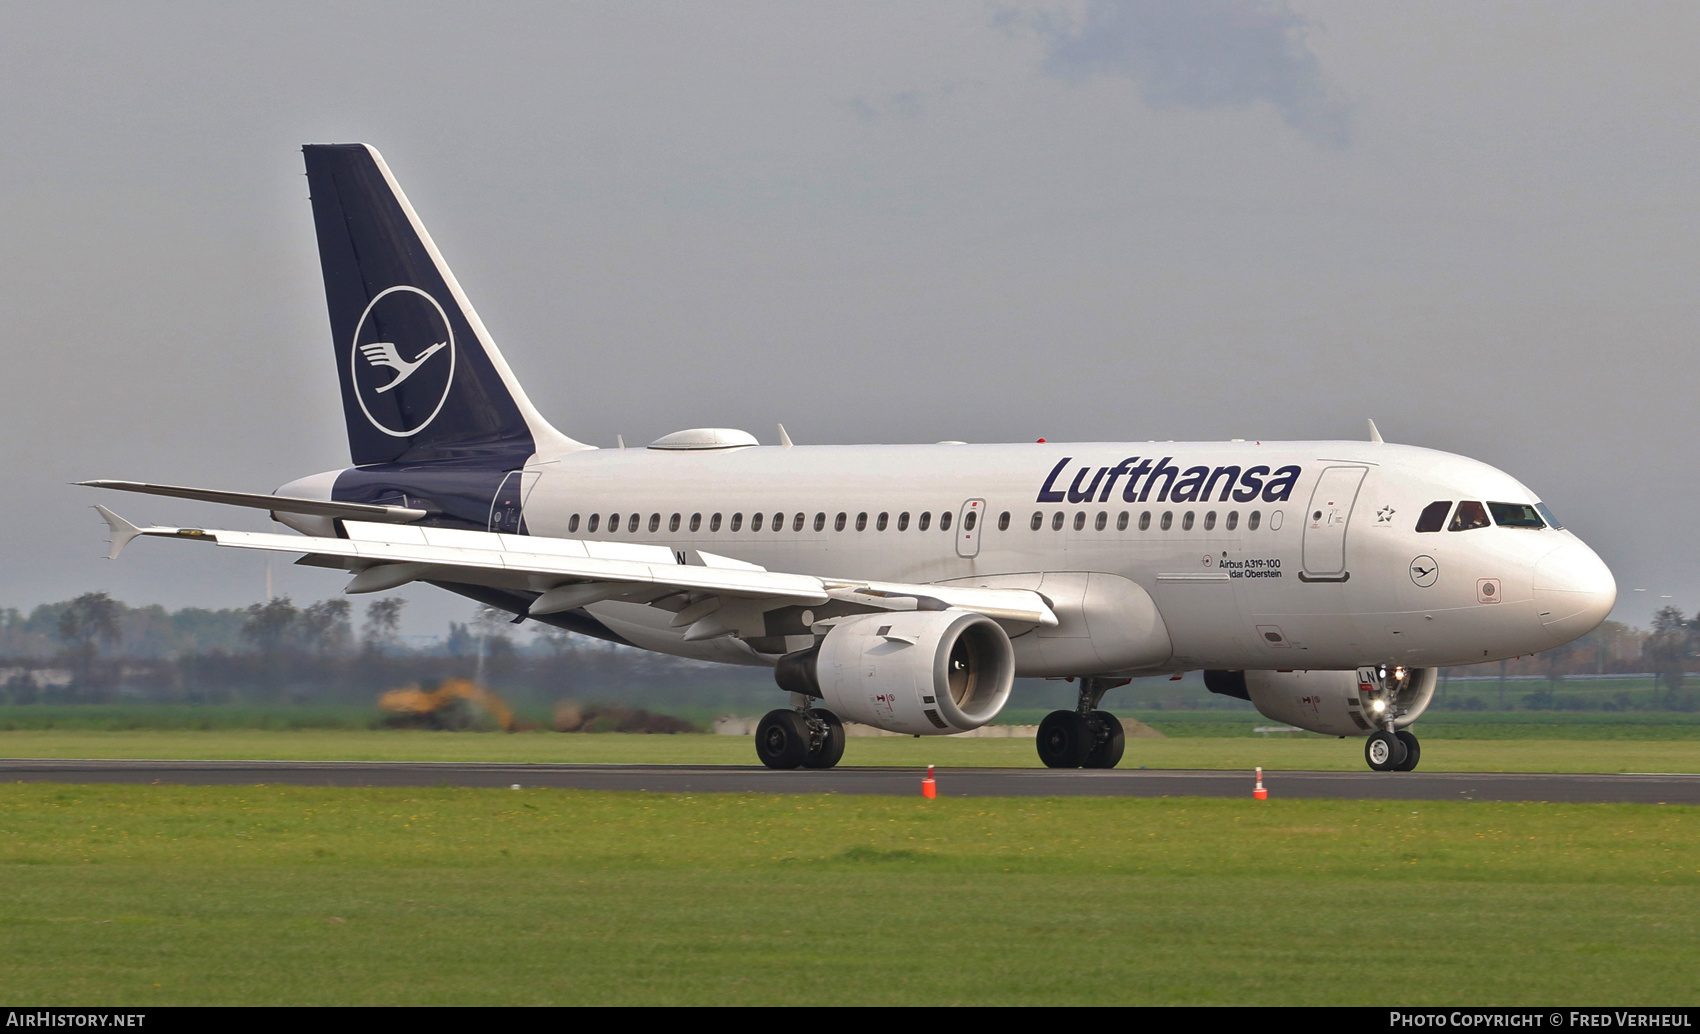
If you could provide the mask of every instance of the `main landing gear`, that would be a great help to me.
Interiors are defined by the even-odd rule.
[[[1075,711],[1057,710],[1046,716],[1038,728],[1037,747],[1041,761],[1049,768],[1114,768],[1124,756],[1125,736],[1122,725],[1113,714],[1096,709],[1106,690],[1131,681],[1126,679],[1115,680],[1089,677],[1080,679],[1079,702]]]
[[[794,769],[798,768],[827,769],[834,767],[842,757],[845,745],[845,735],[842,722],[834,713],[823,708],[780,709],[769,712],[758,724],[755,736],[757,754],[764,765],[774,769]]]
[[[1371,735],[1366,742],[1365,755],[1370,768],[1376,771],[1411,771],[1416,768],[1420,759],[1420,743],[1412,733],[1406,730],[1399,730],[1395,732],[1381,731]]]

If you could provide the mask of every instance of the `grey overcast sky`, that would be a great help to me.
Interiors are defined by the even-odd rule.
[[[1503,467],[1540,493],[1618,573],[1621,619],[1643,624],[1658,605],[1700,606],[1700,493],[1693,470],[1700,230],[1700,4],[1150,0],[899,2],[86,4],[0,3],[0,313],[8,369],[0,384],[6,491],[0,498],[0,605],[23,607],[99,588],[131,603],[246,605],[264,593],[263,560],[143,544],[109,564],[84,477],[120,477],[258,490],[347,462],[299,143],[362,140],[382,150],[530,394],[563,431],[600,445],[701,425],[742,426],[770,442],[780,421],[799,442],[1357,438],[1372,415],[1388,439],[1465,453]],[[126,498],[119,509],[140,519],[265,525],[263,516]],[[416,631],[437,631],[464,603],[425,588],[408,590]],[[337,593],[334,574],[279,569],[277,587],[303,601]]]

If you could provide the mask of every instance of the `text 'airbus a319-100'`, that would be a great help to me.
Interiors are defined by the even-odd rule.
[[[290,534],[134,525],[103,507],[117,553],[138,535],[302,555],[299,563],[351,572],[350,594],[426,582],[525,618],[644,649],[710,661],[771,667],[791,704],[765,715],[755,735],[758,757],[771,768],[831,767],[843,756],[845,719],[908,735],[950,735],[994,721],[1018,677],[1075,678],[1079,706],[1046,717],[1036,743],[1050,767],[1114,767],[1124,752],[1121,724],[1099,706],[1106,691],[1140,677],[1203,669],[1210,690],[1248,700],[1270,719],[1328,735],[1364,737],[1371,768],[1410,770],[1419,748],[1409,729],[1433,697],[1438,667],[1525,655],[1560,645],[1593,629],[1615,604],[1611,572],[1529,489],[1496,468],[1453,454],[1371,441],[842,446],[765,446],[741,430],[681,430],[640,449],[599,450],[562,435],[535,410],[378,152],[361,143],[303,148],[353,463],[261,494],[100,480],[89,485],[268,509]]]

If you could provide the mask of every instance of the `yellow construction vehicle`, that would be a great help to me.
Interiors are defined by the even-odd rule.
[[[379,698],[379,707],[389,714],[388,723],[396,725],[442,729],[462,729],[471,725],[471,716],[462,704],[476,704],[490,713],[504,732],[516,731],[512,712],[497,695],[467,679],[451,678],[428,690],[416,685],[387,691]]]

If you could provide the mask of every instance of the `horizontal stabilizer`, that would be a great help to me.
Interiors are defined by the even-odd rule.
[[[168,497],[263,509],[270,511],[373,522],[406,523],[425,518],[427,511],[406,507],[333,501],[167,485],[163,485],[116,480],[93,480],[75,483],[80,486],[102,488]]]

